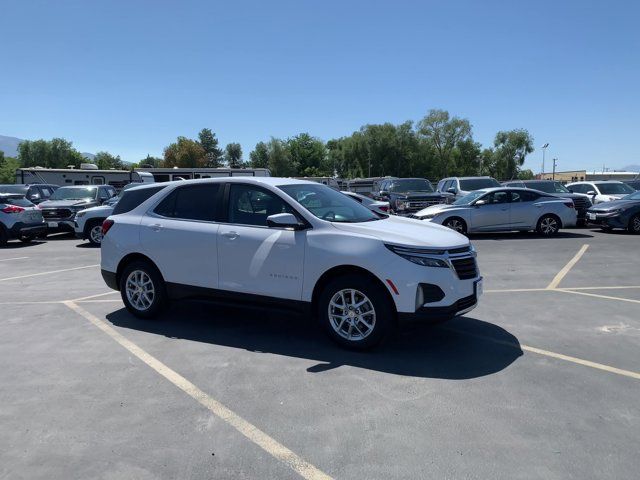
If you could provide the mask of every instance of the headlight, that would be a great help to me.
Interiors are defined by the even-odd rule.
[[[75,216],[77,217],[75,218],[80,218],[86,214],[86,212],[82,211],[78,211],[80,212],[77,212]]]
[[[396,207],[398,210],[402,210],[406,209],[407,203],[407,202],[399,200],[397,201],[396,202]]]
[[[412,253],[410,249],[405,247],[400,247],[392,245],[385,245],[389,250],[411,262],[419,265],[428,267],[449,268],[449,264],[445,260],[428,256],[418,252]]]
[[[420,219],[424,220],[428,220],[432,219],[439,214],[435,213],[431,213],[433,214],[428,214],[420,217]]]

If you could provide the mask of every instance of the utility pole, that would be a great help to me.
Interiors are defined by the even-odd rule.
[[[557,158],[554,158],[553,161],[553,167],[552,180],[555,180],[555,175],[557,164]]]
[[[545,157],[546,149],[548,148],[549,144],[550,143],[546,143],[541,147],[543,151],[542,169],[541,173],[541,177],[543,177],[543,176],[545,172]],[[540,178],[542,179],[544,178]]]

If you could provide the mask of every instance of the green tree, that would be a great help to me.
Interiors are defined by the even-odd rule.
[[[523,129],[516,129],[507,131],[500,131],[496,134],[494,142],[494,161],[496,165],[496,169],[500,179],[512,179],[517,177],[519,169],[523,164],[527,155],[534,151],[533,144],[534,140],[527,130]]]
[[[101,151],[96,153],[93,162],[97,165],[99,169],[123,169],[124,165],[120,157],[121,156],[115,156],[109,153],[110,152]]]
[[[218,146],[218,140],[213,132],[207,128],[203,128],[198,135],[200,144],[206,153],[207,160],[206,165],[207,167],[214,168],[222,166],[223,156],[223,152]]]
[[[269,168],[269,150],[267,145],[263,142],[258,142],[252,152],[250,152],[250,164],[252,168]]]
[[[230,168],[240,168],[243,166],[242,157],[242,151],[240,143],[230,143],[226,146],[225,155],[225,160],[227,164]]]
[[[468,120],[450,116],[449,112],[444,110],[432,109],[428,113],[418,124],[418,132],[433,148],[435,152],[436,166],[436,172],[439,176],[444,177],[448,176],[450,172],[455,170],[455,157],[453,153],[454,149],[463,141],[467,141],[472,139],[472,126]]]
[[[154,157],[147,155],[147,157],[139,161],[138,164],[140,167],[151,168],[158,168],[163,166],[163,164],[164,160],[162,158]]]
[[[199,142],[181,136],[177,138],[176,142],[171,144],[164,149],[164,161],[163,163],[165,167],[170,167],[193,168],[204,167],[207,161],[206,152]]]
[[[535,175],[532,170],[529,169],[519,170],[517,178],[520,180],[531,180],[535,178]]]
[[[322,141],[313,137],[307,133],[303,133],[287,140],[286,145],[289,152],[290,159],[298,175],[303,176],[331,176],[333,172],[328,162],[326,148]]]
[[[295,176],[297,172],[296,171],[291,160],[288,149],[286,147],[286,143],[281,140],[272,137],[268,144],[268,148],[269,168],[273,176],[282,177],[286,177]]]
[[[4,152],[0,151],[0,184],[10,184],[15,183],[16,175],[16,170],[20,167],[20,163],[16,158],[8,157],[4,157]]]
[[[86,161],[79,151],[73,148],[72,143],[62,138],[55,138],[49,141],[43,140],[38,140],[32,141],[26,140],[20,143],[18,147],[18,158],[24,167],[30,167],[41,166],[47,168],[66,168],[69,166],[78,167]]]

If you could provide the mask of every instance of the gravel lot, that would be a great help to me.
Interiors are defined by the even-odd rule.
[[[390,479],[394,478],[609,479],[637,478],[640,462],[640,237],[577,228],[550,240],[520,233],[473,237],[487,290],[478,308],[466,316],[436,327],[408,325],[383,347],[370,353],[347,352],[335,346],[307,319],[252,309],[232,310],[201,302],[178,303],[161,321],[141,321],[126,313],[118,296],[104,285],[99,272],[99,250],[64,235],[27,246],[14,242],[0,251],[0,479],[59,478],[150,479],[165,478],[301,478]]]

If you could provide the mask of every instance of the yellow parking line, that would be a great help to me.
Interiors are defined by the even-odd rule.
[[[4,259],[0,259],[0,262],[15,260],[18,260],[30,258],[26,256],[23,257],[17,257]]]
[[[555,289],[569,272],[573,266],[577,263],[586,251],[590,245],[584,244],[577,253],[558,273],[550,283],[547,287],[547,289]]]
[[[59,270],[50,271],[24,275],[12,277],[5,278],[1,278],[0,281],[1,282],[20,279],[52,274],[65,272],[96,267],[100,264],[96,264],[94,265],[90,265]]]
[[[304,460],[292,451],[232,411],[197,387],[192,383],[148,353],[140,347],[122,335],[106,322],[93,315],[71,301],[64,301],[65,305],[100,329],[136,357],[197,401],[222,420],[272,456],[287,465],[305,479],[314,480],[331,480],[330,476]]]
[[[477,338],[490,342],[515,348],[519,348],[524,351],[541,355],[600,370],[624,376],[635,379],[640,380],[640,372],[636,372],[622,369],[579,358],[566,355],[559,353],[509,341],[496,339],[483,335],[481,335],[453,328],[445,327],[441,328],[458,334],[471,336]]]
[[[579,291],[573,291],[570,289],[556,289],[556,291],[573,294],[605,299],[621,301],[640,304],[640,300],[631,299],[620,297],[609,296],[590,293]]]

